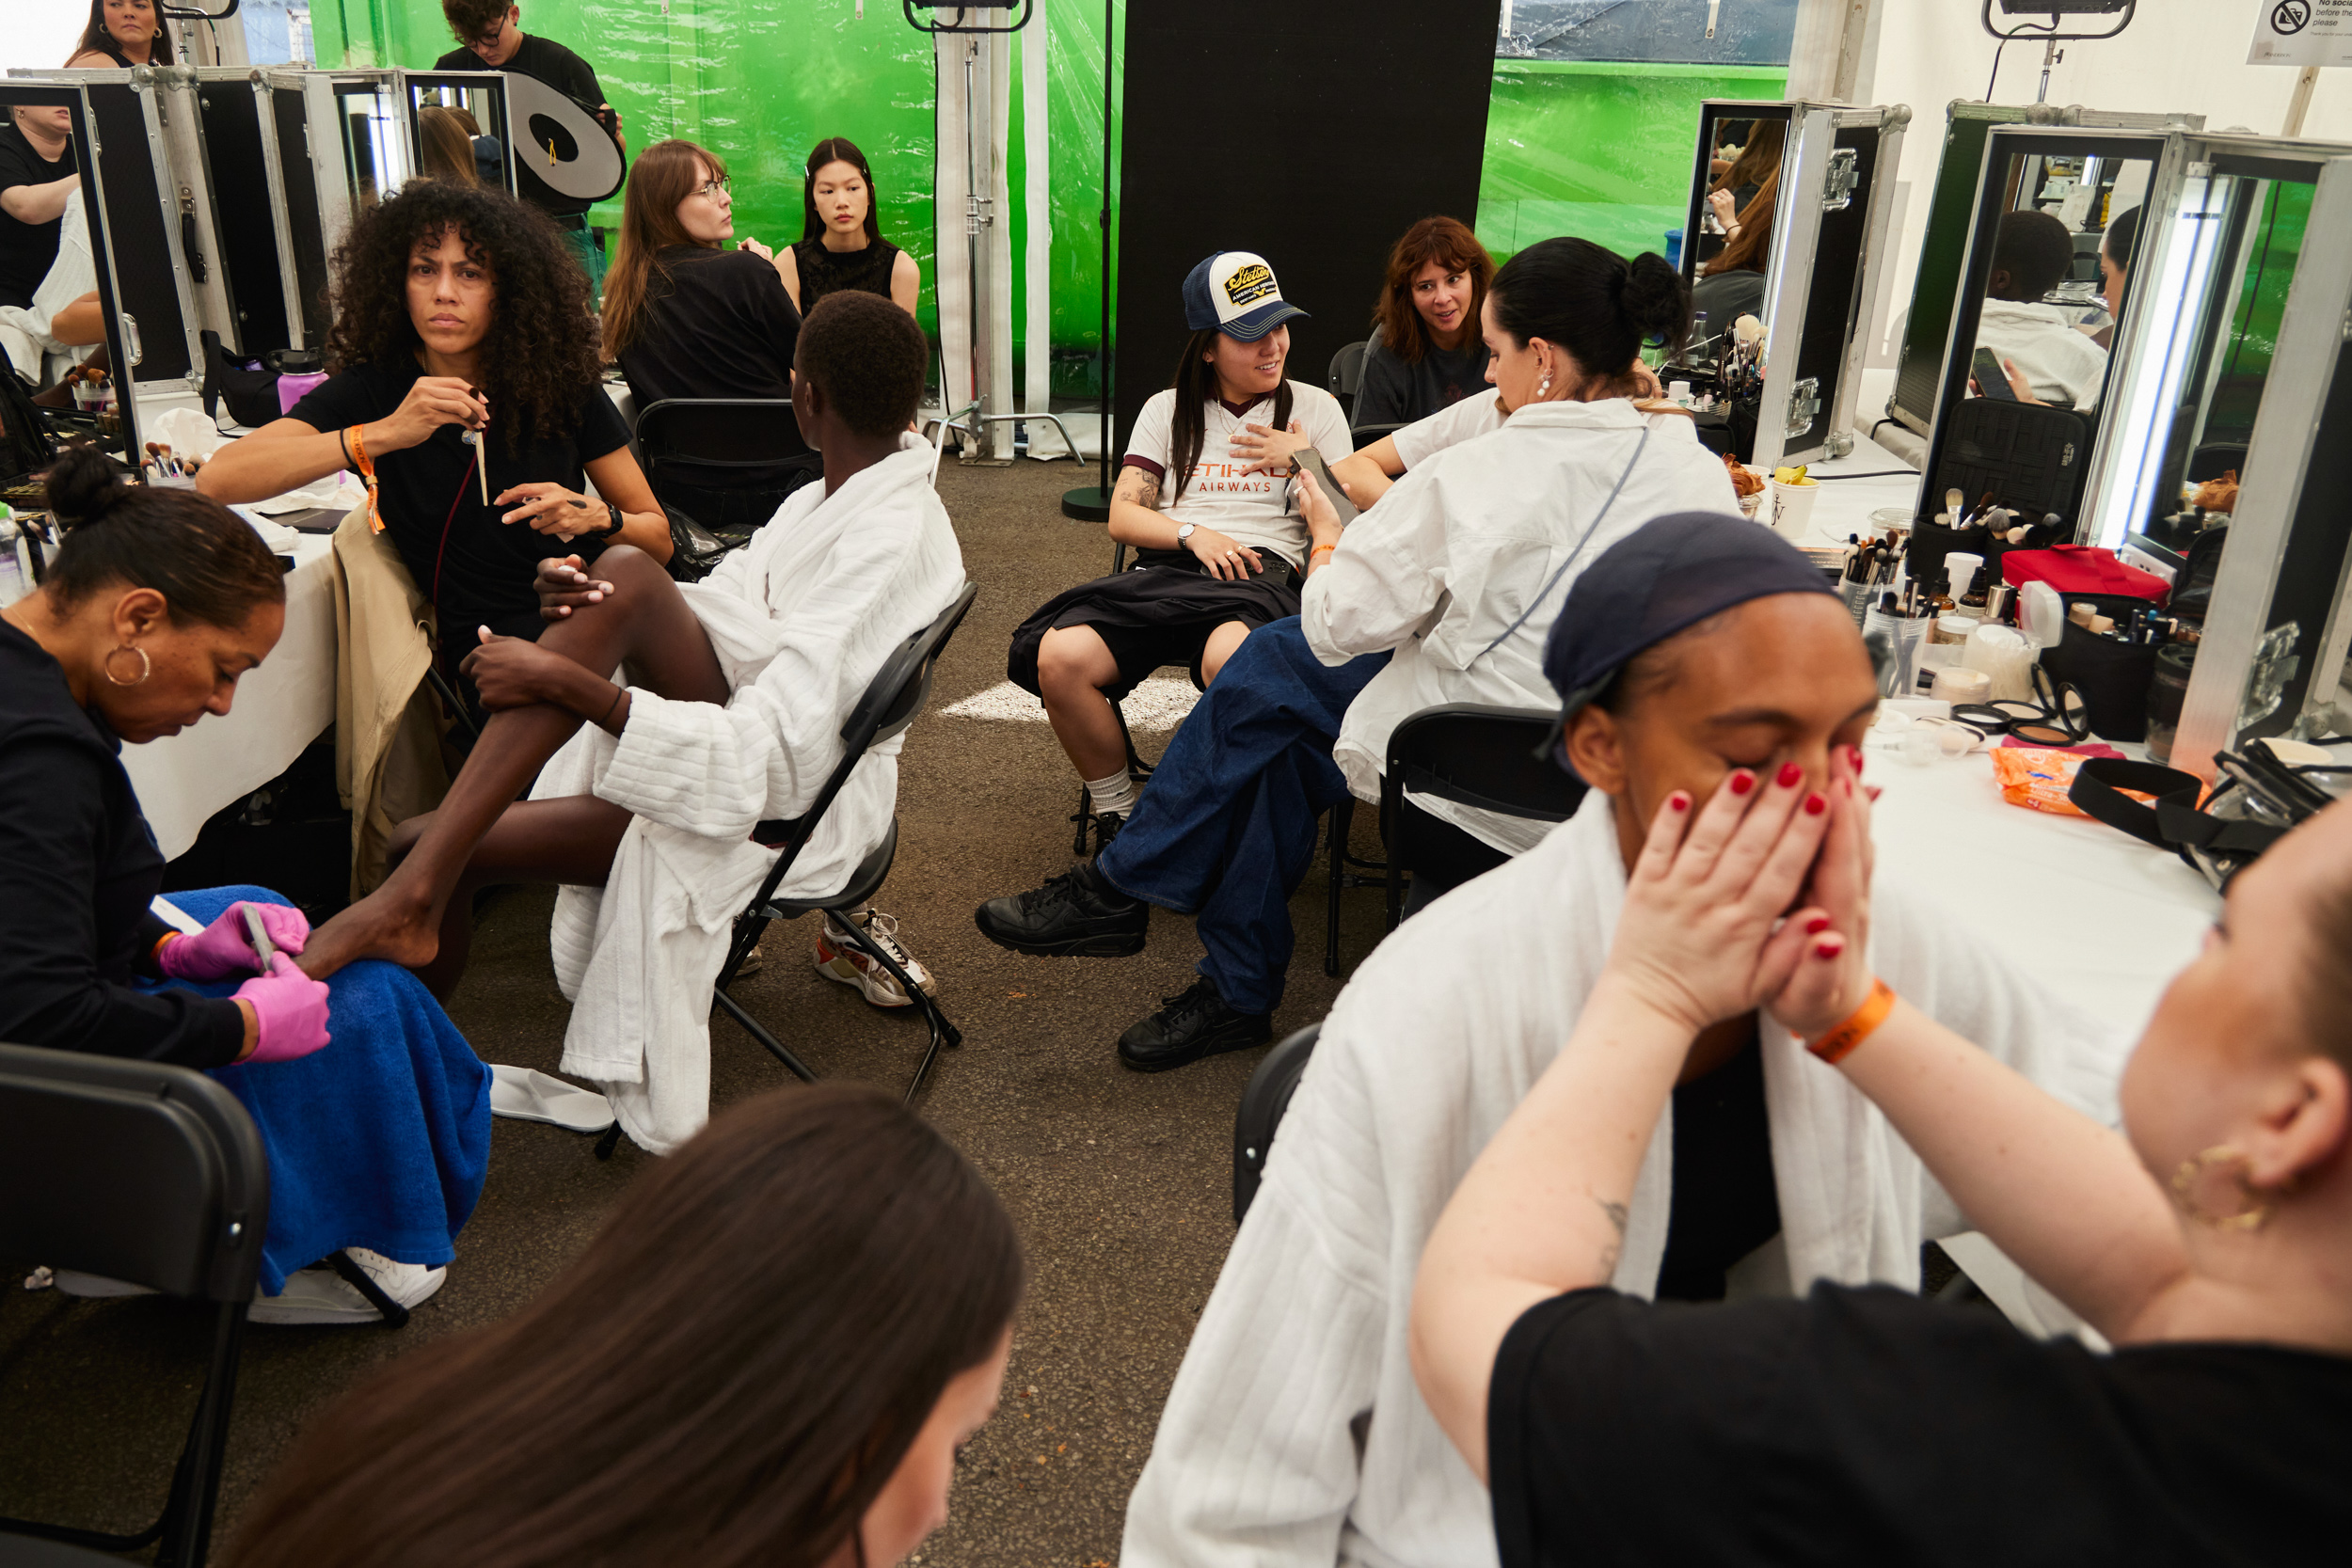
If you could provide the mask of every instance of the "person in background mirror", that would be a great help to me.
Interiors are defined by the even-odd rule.
[[[264,889],[238,887],[173,894],[172,905],[202,927],[190,933],[151,910],[166,866],[118,753],[230,712],[238,680],[270,655],[284,627],[286,589],[279,563],[244,519],[189,490],[119,484],[107,461],[88,447],[72,450],[48,473],[46,500],[66,532],[41,588],[0,611],[0,1037],[25,1046],[129,1057],[210,1070],[250,1112],[268,1155],[271,1200],[255,1322],[288,1323],[374,1322],[378,1313],[321,1259],[344,1251],[396,1302],[412,1307],[435,1292],[482,1188],[489,1148],[489,1072],[412,976],[388,965],[358,965],[323,985],[295,967],[311,933],[305,915]],[[123,1295],[137,1288],[61,1271],[56,1283],[70,1295]],[[248,939],[245,911],[256,911],[277,954],[265,968]]]
[[[1184,666],[1205,690],[1252,629],[1297,614],[1301,586],[1340,534],[1337,523],[1316,530],[1294,506],[1288,477],[1292,453],[1311,444],[1330,463],[1348,456],[1352,444],[1339,402],[1322,388],[1284,378],[1292,319],[1308,313],[1285,301],[1269,265],[1253,252],[1215,253],[1192,269],[1182,289],[1187,338],[1171,388],[1153,394],[1138,414],[1109,507],[1108,533],[1135,552],[1136,568],[1081,584],[1050,599],[1015,629],[1008,662],[1010,680],[1041,697],[1057,737],[1089,794],[1099,849],[1113,841],[1136,802],[1138,785],[1129,772],[1127,737],[1114,705],[1159,668]]]
[[[1797,789],[1673,794],[1651,807],[1606,964],[1566,1041],[1461,1181],[1430,1236],[1413,1295],[1409,1352],[1420,1392],[1467,1466],[1487,1482],[1503,1568],[1578,1562],[1995,1562],[2027,1568],[2312,1562],[2352,1528],[2352,803],[2324,810],[2234,879],[2202,952],[2168,988],[2121,1077],[2122,1133],[2084,1116],[1882,980],[1871,901],[1868,798],[1847,777],[1799,802]],[[1868,1108],[1995,1245],[2117,1348],[2026,1338],[1998,1313],[1945,1307],[1891,1288],[1819,1280],[1804,1298],[1698,1307],[1654,1305],[1621,1288],[1629,1224],[1677,1077],[1710,1027],[1759,1009],[1810,1050],[1788,1071]]]
[[[550,40],[520,32],[520,8],[501,0],[441,0],[445,20],[461,46],[435,61],[436,71],[503,71],[523,73],[571,98],[604,125],[625,158],[628,149],[620,114],[606,102],[593,68],[576,53]],[[589,277],[592,302],[602,284],[606,265],[601,238],[586,222],[591,201],[556,191],[536,173],[530,156],[516,157],[516,194],[552,218],[565,245]]]
[[[1470,230],[1452,217],[1437,216],[1419,220],[1395,245],[1389,258],[1373,336],[1364,355],[1361,381],[1350,420],[1354,427],[1408,424],[1426,418],[1478,391],[1486,384],[1489,355],[1480,328],[1483,300],[1494,275],[1494,262]]]
[[[260,501],[342,469],[376,472],[375,516],[438,616],[440,662],[453,678],[485,626],[500,635],[535,639],[544,626],[534,586],[540,560],[559,551],[592,561],[608,545],[628,544],[665,562],[673,549],[669,524],[630,451],[628,431],[602,388],[596,321],[589,309],[586,281],[544,215],[494,189],[425,180],[386,200],[358,222],[335,258],[337,313],[326,348],[331,377],[304,397],[286,417],[222,448],[198,477],[203,492],[224,501]],[[493,468],[485,506],[477,460]],[[593,480],[597,499],[580,493]]]
[[[868,162],[855,144],[837,135],[821,141],[811,150],[805,165],[803,235],[799,242],[771,255],[794,305],[805,316],[825,295],[846,289],[889,297],[911,314],[916,313],[921,287],[920,266],[914,258],[882,239],[878,217],[879,199]],[[747,239],[744,247],[768,255],[767,247]]]
[[[468,185],[481,184],[472,137],[464,120],[449,109],[436,105],[423,105],[417,110],[417,123],[422,152],[423,176]]]
[[[767,1093],[728,1109],[678,1152],[633,1180],[585,1252],[517,1312],[402,1356],[311,1420],[241,1520],[232,1568],[442,1568],[455,1562],[512,1568],[668,1568],[684,1564],[879,1568],[905,1561],[946,1518],[961,1449],[991,1418],[1002,1386],[1025,1271],[1014,1225],[982,1176],[930,1124],[869,1088],[825,1084]]]
[[[73,51],[65,63],[68,69],[125,69],[144,65],[175,64],[175,43],[167,24],[159,14],[152,0],[92,0],[88,19]]]
[[[1766,274],[1777,197],[1778,169],[1770,170],[1746,204],[1728,216],[1726,244],[1711,260],[1702,263],[1692,292],[1693,326],[1689,353],[1709,358],[1741,315],[1761,315],[1765,303]],[[1730,193],[1719,190],[1712,198],[1728,209]]]
[[[12,106],[6,123],[0,123],[0,308],[29,309],[58,253],[61,221],[69,199],[81,186],[71,140],[71,115],[67,106]]]
[[[1738,214],[1754,205],[1767,180],[1776,173],[1784,155],[1788,124],[1784,119],[1768,119],[1738,123],[1724,130],[1744,135],[1744,146],[1719,145],[1718,155],[1710,161],[1710,181],[1699,232],[1684,237],[1692,256],[1702,266],[1720,254],[1739,221]],[[1721,154],[1726,150],[1733,154],[1727,164]]]
[[[690,141],[672,139],[653,144],[635,163],[627,187],[619,241],[606,284],[602,314],[604,353],[620,364],[641,415],[660,402],[681,399],[788,399],[794,349],[802,321],[771,260],[749,248],[726,249],[734,226],[726,166],[716,155]],[[700,470],[707,483],[671,476],[691,466],[676,465],[662,479],[662,499],[708,528],[739,534],[767,523],[789,494],[821,473],[821,459],[808,449],[787,412],[772,420],[773,442],[787,456],[767,467]]]
[[[2138,224],[2139,209],[2133,208],[2112,217],[2103,237],[2099,257],[2101,278],[2100,295],[2108,319],[2106,325],[2090,330],[2077,328],[2102,350],[2111,350],[2114,332],[2120,322]],[[2022,403],[2042,403],[2028,378],[2013,362],[2005,358],[2002,365],[2013,395]],[[1971,390],[1982,395],[1972,376]]]
[[[2021,379],[2035,402],[2056,404],[2088,411],[2097,406],[2108,361],[2106,351],[2074,325],[2066,311],[2043,299],[2064,280],[2074,260],[2074,236],[2057,216],[2038,210],[2005,213],[1999,222],[1977,333],[1977,346],[1991,350],[2013,370],[2012,387]]]

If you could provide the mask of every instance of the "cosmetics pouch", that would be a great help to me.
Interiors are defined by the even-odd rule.
[[[2163,578],[2122,563],[2113,551],[2094,546],[2060,545],[2039,550],[2011,549],[2001,558],[2004,579],[2016,588],[2034,580],[2046,581],[2064,597],[2094,596],[2143,600],[2162,607],[2170,589]]]
[[[2065,624],[2059,644],[2042,651],[2040,662],[2055,681],[2073,686],[2082,693],[2090,732],[2109,741],[2143,741],[2147,734],[2148,700],[2158,650],[2155,644],[2135,645],[2097,635],[2071,622]]]

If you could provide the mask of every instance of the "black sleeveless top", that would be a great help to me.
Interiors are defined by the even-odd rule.
[[[819,238],[796,243],[791,248],[795,258],[800,286],[800,308],[803,318],[825,295],[843,291],[863,292],[888,298],[898,248],[883,241],[872,241],[863,249],[847,252],[830,251]]]

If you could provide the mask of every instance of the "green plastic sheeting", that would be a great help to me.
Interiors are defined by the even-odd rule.
[[[521,26],[568,46],[590,61],[635,150],[673,135],[708,146],[730,166],[738,235],[786,245],[801,236],[803,160],[818,139],[843,135],[862,147],[875,170],[883,234],[923,266],[922,323],[935,333],[932,171],[934,77],[930,39],[909,28],[894,0],[530,0]],[[1626,254],[1663,248],[1665,230],[1681,223],[1701,100],[1780,97],[1785,68],[1573,62],[1498,61],[1476,227],[1499,260],[1545,236],[1575,233]],[[1102,7],[1088,0],[1039,0],[1049,27],[1048,143],[1052,151],[1050,283],[1056,396],[1091,395],[1101,306]],[[437,0],[314,0],[311,16],[318,60],[356,67],[424,68],[455,45]],[[1009,176],[1015,343],[1026,330],[1024,99],[1020,40],[1014,40]],[[596,207],[590,220],[608,230],[619,223],[619,199]]]

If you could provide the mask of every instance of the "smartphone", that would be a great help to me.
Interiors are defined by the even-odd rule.
[[[257,956],[260,974],[267,974],[271,972],[272,962],[277,951],[268,935],[258,909],[248,902],[242,911],[250,942]]]
[[[1297,467],[1312,473],[1317,483],[1331,502],[1343,526],[1352,522],[1359,514],[1359,510],[1333,476],[1324,456],[1312,447],[1299,449],[1292,459]]]
[[[1972,375],[1981,395],[2002,401],[2016,402],[2015,395],[1998,357],[1993,350],[1981,346],[1976,349],[1972,365]]]

